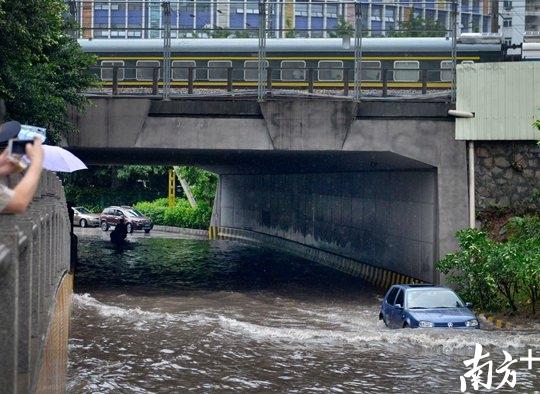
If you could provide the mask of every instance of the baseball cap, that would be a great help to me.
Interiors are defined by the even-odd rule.
[[[21,128],[21,124],[19,122],[15,121],[11,121],[3,123],[0,126],[0,144],[5,143],[10,139],[15,138],[19,133]]]

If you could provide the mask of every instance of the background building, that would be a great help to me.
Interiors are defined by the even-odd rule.
[[[85,0],[76,2],[77,15],[84,38],[159,38],[163,22],[162,9],[159,1],[151,0]],[[197,35],[205,35],[204,29],[230,29],[234,32],[252,29],[251,35],[256,35],[259,24],[258,0],[232,0],[228,1],[190,0],[176,2],[171,0],[172,14],[173,38]],[[350,24],[354,23],[354,5],[322,0],[278,0],[269,5],[268,23],[274,31],[271,35],[275,37],[297,36],[326,37],[343,20]],[[412,16],[439,21],[441,25],[450,30],[450,16],[451,2],[443,0],[362,0],[363,27],[366,35],[379,36],[389,35],[394,30],[399,30],[400,22],[409,20]],[[459,0],[459,31],[464,32],[492,32],[492,0]],[[235,33],[245,35],[249,33]]]
[[[516,44],[520,44],[526,41],[540,41],[540,1],[536,0],[500,0],[498,3],[498,12],[496,12],[498,19],[498,26],[505,41],[509,45]]]

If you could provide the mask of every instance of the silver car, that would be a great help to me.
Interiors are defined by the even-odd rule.
[[[99,226],[99,214],[95,214],[91,212],[87,209],[83,207],[73,207],[74,215],[74,226],[87,227],[95,227]]]

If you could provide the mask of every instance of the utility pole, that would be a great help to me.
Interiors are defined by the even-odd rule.
[[[258,47],[258,93],[257,98],[259,102],[265,101],[265,88],[266,80],[265,82],[266,68],[266,20],[266,0],[259,0],[259,16]]]
[[[361,3],[357,0],[354,5],[355,7],[354,39],[354,101],[359,102],[361,98],[361,90],[362,68],[362,14]]]
[[[452,104],[456,102],[456,92],[457,80],[456,76],[457,58],[457,43],[458,19],[458,4],[457,0],[452,0],[452,9],[451,13],[452,21],[452,74],[451,100]]]
[[[171,7],[169,1],[163,1],[161,5],[163,9],[163,21],[164,35],[163,58],[163,100],[170,100],[170,92],[171,70]]]

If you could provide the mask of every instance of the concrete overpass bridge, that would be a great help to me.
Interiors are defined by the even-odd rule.
[[[468,224],[466,156],[465,142],[454,141],[454,121],[447,115],[450,105],[444,100],[375,100],[356,103],[346,98],[330,97],[282,96],[261,102],[249,97],[192,97],[166,101],[146,96],[123,97],[91,96],[92,106],[82,115],[74,113],[72,118],[81,132],[65,136],[68,147],[89,164],[144,164],[197,165],[219,174],[219,183],[210,232],[219,236],[238,238],[274,245],[381,284],[395,280],[440,281],[433,264],[442,256],[456,247],[454,233]]]

